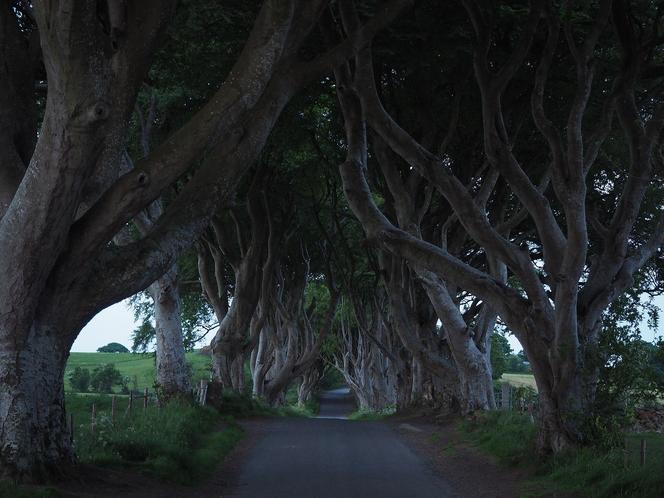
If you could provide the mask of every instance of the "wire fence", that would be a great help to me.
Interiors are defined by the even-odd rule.
[[[516,387],[508,383],[502,383],[494,388],[495,399],[497,408],[504,410],[511,410],[529,414],[534,417],[537,413],[539,406],[539,395],[534,389],[524,386],[520,387]]]
[[[120,411],[118,407],[118,398],[124,398],[127,402],[126,407],[123,414],[126,418],[142,408],[143,413],[147,412],[149,406],[152,404],[159,408],[159,402],[157,391],[150,392],[146,386],[142,394],[137,394],[131,390],[128,396],[119,396],[114,394],[110,396],[111,401],[110,408],[110,421],[114,425]],[[200,405],[203,406],[207,404],[208,380],[203,379],[192,388],[193,399]],[[97,429],[98,421],[98,408],[96,403],[92,403],[91,407],[90,428],[91,433],[94,435]],[[74,414],[70,412],[68,421],[69,427],[70,438],[73,443],[74,437]],[[109,413],[106,409],[105,413]]]

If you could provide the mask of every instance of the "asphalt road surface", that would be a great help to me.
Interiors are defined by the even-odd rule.
[[[347,389],[324,392],[319,417],[314,419],[278,419],[269,421],[263,436],[251,449],[240,472],[237,485],[227,496],[253,498],[449,498],[457,496],[444,481],[435,475],[420,458],[404,445],[385,423],[374,421],[351,421],[343,419],[354,407]]]

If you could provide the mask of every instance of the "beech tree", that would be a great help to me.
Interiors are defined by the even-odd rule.
[[[181,315],[181,301],[178,285],[177,264],[173,264],[167,271],[148,287],[147,291],[152,299],[155,324],[154,328],[156,343],[155,351],[156,361],[156,374],[155,383],[158,387],[160,402],[164,402],[175,396],[187,396],[191,388],[185,354]],[[147,109],[141,109],[140,105],[136,105],[135,112],[138,123],[140,157],[147,157],[150,153],[150,144],[152,131],[156,116],[157,97],[151,90]],[[163,213],[163,201],[160,197],[134,218],[133,223],[142,236],[146,236]],[[126,235],[127,229],[115,238],[118,244],[129,243],[132,239]],[[133,163],[128,153],[124,153],[128,171],[133,169]]]
[[[281,238],[275,228],[265,192],[266,175],[264,169],[257,172],[247,195],[245,212],[243,217],[236,208],[213,218],[209,232],[203,236],[198,248],[198,266],[203,291],[219,322],[219,327],[211,343],[212,361],[214,378],[225,388],[241,392],[244,387],[244,359],[258,341],[257,335],[264,320],[260,318],[252,323],[261,293],[269,284],[275,261],[276,246]],[[227,282],[225,265],[231,265],[233,275],[232,282]],[[233,293],[232,301],[229,307],[227,288],[232,284]]]
[[[338,64],[394,17],[405,2],[390,2],[355,35],[329,51],[302,56],[301,49],[327,5],[327,1],[264,1],[243,49],[224,82],[204,106],[126,173],[120,174],[129,123],[138,92],[173,11],[174,1],[116,2],[71,1],[61,2],[38,1],[25,9],[37,26],[28,36],[20,30],[12,11],[6,5],[0,16],[2,52],[6,54],[2,82],[4,136],[8,143],[2,149],[0,231],[0,379],[0,477],[41,478],[67,468],[74,460],[64,409],[63,372],[69,350],[80,329],[100,310],[148,286],[172,267],[178,255],[196,240],[212,215],[234,190],[241,175],[254,163],[284,106],[299,89],[331,64]],[[128,244],[116,245],[112,238],[187,170],[194,173],[145,236]],[[31,40],[38,35],[47,91],[43,118],[37,135],[34,98],[36,46]]]
[[[645,19],[659,19],[650,4],[637,14],[626,2],[601,2],[596,12],[572,11],[563,19],[551,3],[534,2],[506,58],[492,59],[496,10],[468,0],[464,4],[474,29],[474,73],[481,95],[485,154],[491,168],[502,177],[520,206],[506,222],[518,229],[523,216],[532,221],[534,245],[522,245],[512,236],[503,232],[469,188],[453,174],[454,156],[428,149],[397,123],[383,107],[377,89],[381,82],[374,77],[370,47],[360,52],[353,67],[337,68],[338,92],[346,123],[348,155],[340,170],[348,201],[370,238],[416,267],[423,267],[486,301],[520,340],[532,365],[540,395],[539,450],[557,452],[585,442],[582,420],[592,409],[595,372],[585,366],[596,344],[604,309],[631,285],[634,274],[661,251],[664,234],[661,207],[646,200],[661,187],[660,155],[664,114],[661,103],[644,80],[660,74],[652,69],[662,55],[657,27]],[[421,240],[390,222],[377,207],[366,182],[367,147],[365,121],[390,147],[447,199],[468,236],[510,272],[508,281],[465,263],[444,248]],[[520,144],[517,124],[509,119],[501,102],[507,88],[521,70],[531,77],[531,121],[548,148],[550,172],[542,172]],[[561,110],[557,96],[548,94],[546,85],[554,63],[573,68],[575,83],[562,89],[566,116],[558,124],[548,116]],[[358,27],[358,17],[349,2],[339,2],[344,29],[350,34]],[[620,54],[623,61],[604,64],[601,78],[593,79],[599,67],[595,60],[599,53]],[[591,192],[610,191],[591,213],[587,208]],[[620,180],[608,184],[597,180],[617,169]],[[610,157],[602,156],[615,141],[624,141],[627,150],[611,150]],[[547,34],[538,51],[533,50],[533,40]],[[486,184],[491,176],[484,174],[470,185]],[[547,102],[557,103],[554,111],[547,110]],[[558,43],[561,31],[565,42]],[[579,17],[593,22],[578,22]]]

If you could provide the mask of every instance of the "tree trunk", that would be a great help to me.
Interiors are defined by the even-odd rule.
[[[475,352],[465,351],[470,354],[465,355],[459,366],[459,373],[462,396],[462,412],[468,414],[478,410],[486,410],[495,408],[495,399],[493,387],[493,381],[490,369],[484,360],[483,355],[472,354]]]
[[[222,383],[225,389],[229,389],[239,392],[243,383],[233,368],[233,364],[242,357],[245,344],[248,340],[251,321],[256,309],[260,295],[261,285],[261,272],[250,264],[260,264],[260,259],[250,259],[246,257],[235,272],[235,290],[232,302],[228,311],[220,322],[220,327],[211,343],[213,372],[215,380]],[[261,255],[262,251],[255,250],[252,254],[257,253]]]
[[[412,364],[412,376],[411,399],[411,403],[416,404],[420,402],[423,394],[423,375],[421,362],[417,359],[413,357]]]
[[[177,269],[174,265],[168,272],[149,287],[149,292],[154,301],[155,311],[156,355],[156,361],[157,373],[156,382],[159,387],[160,402],[175,396],[188,396],[191,390],[188,368],[184,351],[180,313],[180,297],[177,285]]]
[[[583,439],[580,424],[583,417],[589,413],[586,409],[590,408],[587,400],[583,400],[580,379],[574,378],[569,387],[554,394],[548,391],[539,392],[539,406],[538,425],[537,448],[541,454],[558,453],[576,447],[583,443]]]
[[[452,299],[445,283],[436,275],[425,270],[420,270],[426,292],[441,322],[457,369],[459,380],[460,401],[462,413],[468,414],[478,410],[495,409],[495,401],[489,356],[483,352],[475,341],[474,335],[484,334],[484,342],[488,342],[495,320],[476,320],[487,326],[490,330],[482,331],[477,323],[473,329],[467,325],[457,305]]]
[[[531,343],[524,343],[526,353],[531,363],[537,384],[539,399],[537,449],[542,454],[557,453],[580,445],[585,442],[581,424],[593,415],[593,408],[597,384],[597,370],[591,366],[593,362],[583,358],[583,348],[560,351],[559,355],[553,356],[543,348]],[[583,335],[594,343],[597,339],[591,331]]]
[[[312,368],[303,375],[300,385],[298,389],[298,405],[303,406],[310,400],[313,389],[318,381],[320,377],[320,371],[316,368]]]
[[[269,340],[267,329],[263,329],[260,333],[258,345],[256,350],[254,350],[255,355],[253,367],[252,379],[253,383],[252,394],[253,398],[260,398],[264,396],[264,392],[265,378],[270,366],[269,362],[267,360],[267,352]]]
[[[244,359],[244,355],[241,354],[235,358],[231,366],[232,379],[232,383],[233,390],[240,393],[244,392],[246,382],[245,382]]]
[[[27,481],[37,481],[63,474],[75,461],[65,414],[63,381],[64,368],[68,354],[66,349],[54,339],[54,331],[46,327],[33,326],[22,347],[3,340],[0,357],[0,419],[2,423],[0,427],[0,479],[9,478]]]

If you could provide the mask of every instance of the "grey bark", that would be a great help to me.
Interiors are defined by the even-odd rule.
[[[17,343],[12,347],[4,343],[0,353],[0,383],[4,387],[0,391],[0,442],[0,457],[4,463],[1,469],[0,476],[5,478],[10,476],[32,481],[42,480],[57,475],[68,475],[75,460],[65,413],[63,385],[62,381],[69,345],[62,342],[57,333],[51,326],[35,327],[29,331],[24,347]],[[53,461],[58,461],[58,468],[53,468]]]
[[[302,407],[306,405],[307,402],[311,400],[315,389],[321,377],[322,373],[321,368],[315,366],[308,369],[302,376],[298,390],[298,405]]]
[[[149,286],[148,291],[153,301],[155,322],[156,354],[156,384],[158,388],[159,402],[163,403],[174,397],[190,395],[191,389],[188,366],[186,361],[183,338],[180,292],[178,286],[177,265],[173,265],[168,271]],[[137,105],[136,112],[140,129],[139,143],[143,158],[150,154],[151,133],[156,115],[156,95],[152,92],[148,108],[143,112]],[[158,199],[133,220],[142,236],[147,235],[163,212],[162,200]],[[133,163],[126,153],[125,158],[130,167],[128,171],[133,170]]]
[[[186,396],[190,394],[191,387],[183,342],[182,324],[180,312],[181,304],[177,278],[177,268],[173,267],[170,271],[153,283],[148,290],[154,302],[155,316],[156,351],[156,383],[158,387],[160,402],[179,396]]]
[[[72,459],[62,408],[62,377],[67,353],[79,331],[98,311],[145,288],[170,269],[180,253],[201,235],[215,206],[225,203],[247,166],[253,164],[290,95],[330,65],[345,59],[397,15],[401,2],[392,2],[360,32],[312,61],[302,62],[296,57],[301,44],[314,27],[326,1],[265,1],[243,51],[227,79],[210,101],[192,119],[137,164],[134,170],[118,178],[129,118],[155,48],[174,7],[173,1],[125,2],[124,19],[109,31],[100,20],[98,8],[113,7],[103,3],[74,0],[66,2],[37,2],[34,8],[48,84],[45,114],[34,152],[22,158],[24,173],[19,184],[3,181],[7,172],[21,170],[1,159],[3,211],[0,220],[0,382],[4,387],[0,399],[0,412],[6,422],[0,430],[0,477],[30,478],[58,471]],[[120,248],[110,242],[121,230],[202,156],[206,158],[145,238]],[[15,41],[3,31],[0,40],[3,54]],[[27,80],[19,70],[5,64],[18,81]],[[33,92],[34,84],[21,86],[21,91]],[[36,134],[28,132],[28,152]],[[34,372],[37,365],[45,372],[43,376]],[[16,94],[14,102],[25,101]],[[2,30],[8,26],[2,17]]]
[[[23,151],[24,173],[18,184],[3,181],[4,202],[11,199],[0,220],[0,273],[4,277],[0,291],[0,382],[4,386],[0,407],[3,423],[0,433],[0,477],[41,478],[52,472],[58,473],[74,460],[64,416],[62,377],[67,356],[75,335],[86,321],[78,307],[61,307],[57,297],[65,293],[76,300],[82,300],[80,289],[58,287],[57,276],[62,255],[69,249],[68,235],[78,211],[84,185],[93,178],[97,163],[104,157],[105,141],[114,139],[129,115],[138,83],[147,67],[147,56],[153,47],[169,8],[167,3],[160,4],[155,14],[147,15],[145,9],[155,9],[155,2],[149,2],[127,9],[133,17],[121,46],[111,55],[98,20],[95,6],[76,2],[75,6],[37,4],[35,9],[49,89],[45,115],[33,154],[17,133],[17,143]],[[22,87],[14,87],[16,104],[33,99],[33,80]],[[131,74],[111,69],[117,63],[134,69]],[[143,31],[137,32],[134,18],[144,17]],[[132,50],[127,50],[126,41],[137,43]],[[2,13],[2,25],[7,28],[6,12]],[[3,176],[8,164],[2,161]]]
[[[664,111],[660,106],[645,123],[635,103],[639,45],[622,2],[614,3],[614,20],[626,61],[614,84],[615,92],[607,95],[604,114],[592,132],[583,134],[582,125],[593,84],[592,54],[611,10],[609,1],[601,4],[598,15],[580,48],[569,35],[566,44],[576,64],[577,89],[570,109],[565,140],[548,119],[543,107],[544,86],[557,48],[558,24],[553,11],[546,14],[549,39],[537,70],[532,101],[532,119],[549,146],[552,157],[552,191],[565,213],[565,227],[560,226],[546,196],[535,186],[516,157],[501,108],[501,95],[523,62],[541,18],[541,4],[534,4],[513,54],[498,69],[490,59],[491,29],[486,23],[491,14],[474,1],[465,4],[476,32],[475,75],[482,94],[485,152],[490,163],[503,176],[535,224],[545,266],[545,278],[541,278],[529,255],[496,228],[439,156],[428,151],[391,119],[378,100],[367,49],[356,61],[361,100],[346,87],[340,89],[348,97],[344,107],[349,147],[348,160],[340,167],[349,203],[370,237],[378,239],[392,251],[456,284],[488,302],[518,337],[532,363],[544,408],[541,413],[539,444],[541,451],[562,451],[584,440],[575,415],[588,411],[594,390],[584,382],[584,359],[596,340],[603,310],[628,287],[635,272],[660,249],[664,238],[662,218],[656,219],[640,244],[628,251],[647,187],[652,180],[653,150],[659,142],[664,121]],[[392,225],[373,204],[361,167],[366,163],[362,115],[391,148],[422,174],[448,200],[471,239],[508,268],[519,281],[526,296],[519,296],[486,271],[480,271],[432,245],[420,241]],[[605,243],[596,255],[588,259],[588,215],[586,211],[586,176],[610,131],[613,113],[618,114],[624,136],[632,146],[620,200],[607,227],[593,222]],[[580,281],[589,269],[587,280]]]
[[[318,305],[314,302],[305,310],[305,291],[310,278],[308,261],[305,255],[307,251],[301,250],[302,255],[291,260],[290,268],[282,267],[276,280],[279,284],[274,289],[272,293],[265,296],[272,304],[276,312],[271,320],[273,334],[271,343],[273,360],[261,390],[267,402],[271,404],[278,404],[284,397],[289,385],[299,377],[308,374],[318,360],[322,346],[331,329],[336,312],[339,296],[334,286],[331,274],[326,275],[330,301],[323,314],[320,328],[315,331],[311,321]]]
[[[3,8],[0,14],[0,57],[3,63],[0,75],[0,126],[3,131],[0,138],[0,220],[4,215],[10,204],[27,167],[35,147],[37,123],[35,99],[32,92],[25,92],[24,88],[31,88],[34,84],[34,75],[37,64],[38,48],[39,41],[36,35],[28,37],[20,32],[16,19],[9,8]]]
[[[204,241],[205,246],[200,249],[211,254],[214,262],[214,278],[210,277],[209,270],[201,278],[205,294],[217,316],[220,326],[211,343],[214,378],[226,388],[240,392],[244,383],[243,376],[237,374],[238,364],[251,350],[258,339],[256,325],[252,334],[252,321],[255,315],[261,294],[271,277],[271,268],[274,262],[273,252],[276,238],[260,176],[263,173],[257,172],[247,199],[247,210],[249,215],[250,227],[248,237],[235,214],[231,212],[224,223],[220,216],[213,220],[211,233]],[[235,278],[233,298],[229,308],[224,285],[223,265],[227,263],[232,266]],[[202,253],[201,258],[207,257]]]

